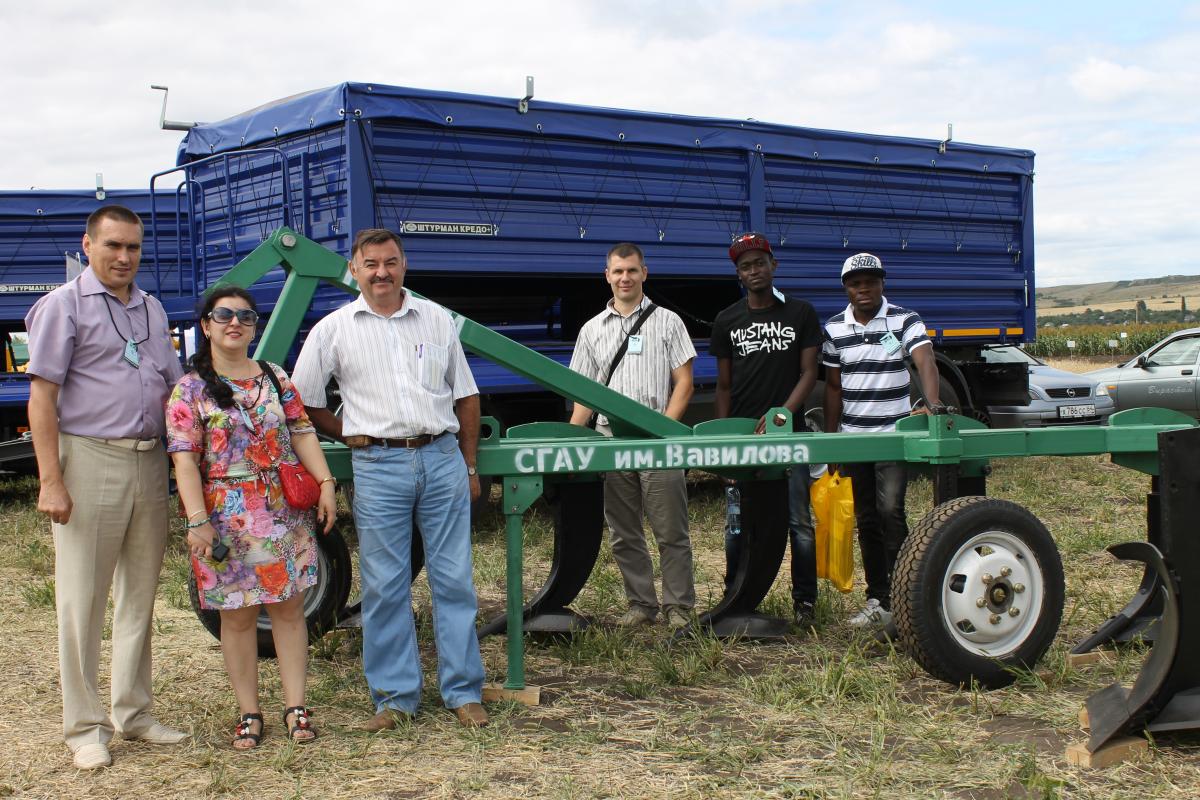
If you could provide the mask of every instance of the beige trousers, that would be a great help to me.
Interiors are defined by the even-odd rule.
[[[606,521],[611,533],[613,556],[621,572],[628,602],[655,614],[659,611],[653,576],[653,566],[642,525],[643,513],[649,522],[658,546],[662,579],[662,606],[689,612],[695,605],[693,562],[689,533],[686,480],[684,470],[652,470],[639,472],[608,472],[604,479],[604,507]]]
[[[167,458],[161,443],[146,451],[62,433],[59,444],[64,481],[74,505],[68,524],[53,524],[56,559],[56,598],[65,741],[73,751],[89,743],[107,743],[115,733],[136,737],[152,723],[151,632],[154,599],[168,531]],[[113,595],[111,719],[100,700],[97,686],[101,640],[110,586]]]

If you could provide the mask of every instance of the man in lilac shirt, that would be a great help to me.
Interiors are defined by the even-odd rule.
[[[30,394],[29,417],[41,481],[37,508],[51,518],[56,555],[55,578],[65,739],[80,769],[104,768],[112,762],[107,746],[113,735],[163,744],[180,742],[188,735],[160,724],[151,715],[151,626],[155,594],[168,531],[166,454],[163,445],[165,399],[182,372],[169,338],[167,319],[161,304],[133,284],[140,260],[143,229],[139,217],[122,206],[105,206],[90,215],[82,244],[90,266],[81,275],[40,299],[28,313]],[[98,696],[97,683],[101,636],[110,586],[113,594],[111,717]]]

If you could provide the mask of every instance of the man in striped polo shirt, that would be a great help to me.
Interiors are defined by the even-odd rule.
[[[613,295],[604,310],[581,327],[569,368],[663,414],[677,420],[684,414],[693,391],[692,363],[697,353],[679,315],[653,305],[642,291],[648,273],[641,248],[631,243],[620,243],[608,251],[605,274]],[[677,628],[687,625],[695,603],[693,564],[688,525],[686,481],[683,469],[608,472],[604,481],[605,518],[612,536],[612,553],[622,575],[629,608],[618,624],[630,627],[654,622],[660,608],[653,581],[653,567],[642,526],[643,511],[649,520],[659,549],[662,578],[662,608],[668,625]],[[587,425],[593,411],[576,402],[570,420],[572,424]],[[596,418],[596,430],[611,436],[606,416]],[[608,374],[621,344],[627,340],[626,352]]]
[[[866,252],[846,258],[840,275],[850,301],[845,310],[830,318],[824,327],[823,362],[827,372],[824,405],[826,431],[854,432],[893,431],[898,420],[914,413],[929,413],[927,408],[913,409],[910,403],[910,379],[905,357],[915,362],[927,402],[938,406],[938,375],[932,348],[923,322],[916,312],[890,304],[883,295],[885,271],[879,258]],[[904,505],[907,481],[906,463],[891,461],[848,465],[846,472],[852,480],[858,535],[867,583],[866,606],[848,620],[853,627],[884,626],[890,623],[890,578],[897,556],[908,532]]]

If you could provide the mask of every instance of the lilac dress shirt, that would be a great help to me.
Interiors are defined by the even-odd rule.
[[[155,438],[165,434],[164,408],[168,394],[183,372],[169,336],[167,317],[160,303],[134,285],[127,306],[105,287],[90,269],[37,301],[24,319],[29,336],[29,361],[26,372],[59,385],[59,428],[63,433],[101,438]],[[140,366],[135,368],[123,358],[128,338],[136,340]]]

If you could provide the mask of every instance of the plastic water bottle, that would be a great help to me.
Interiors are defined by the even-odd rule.
[[[729,534],[733,536],[739,536],[741,533],[741,499],[740,490],[735,486],[727,486],[725,491],[726,495],[726,523]]]

